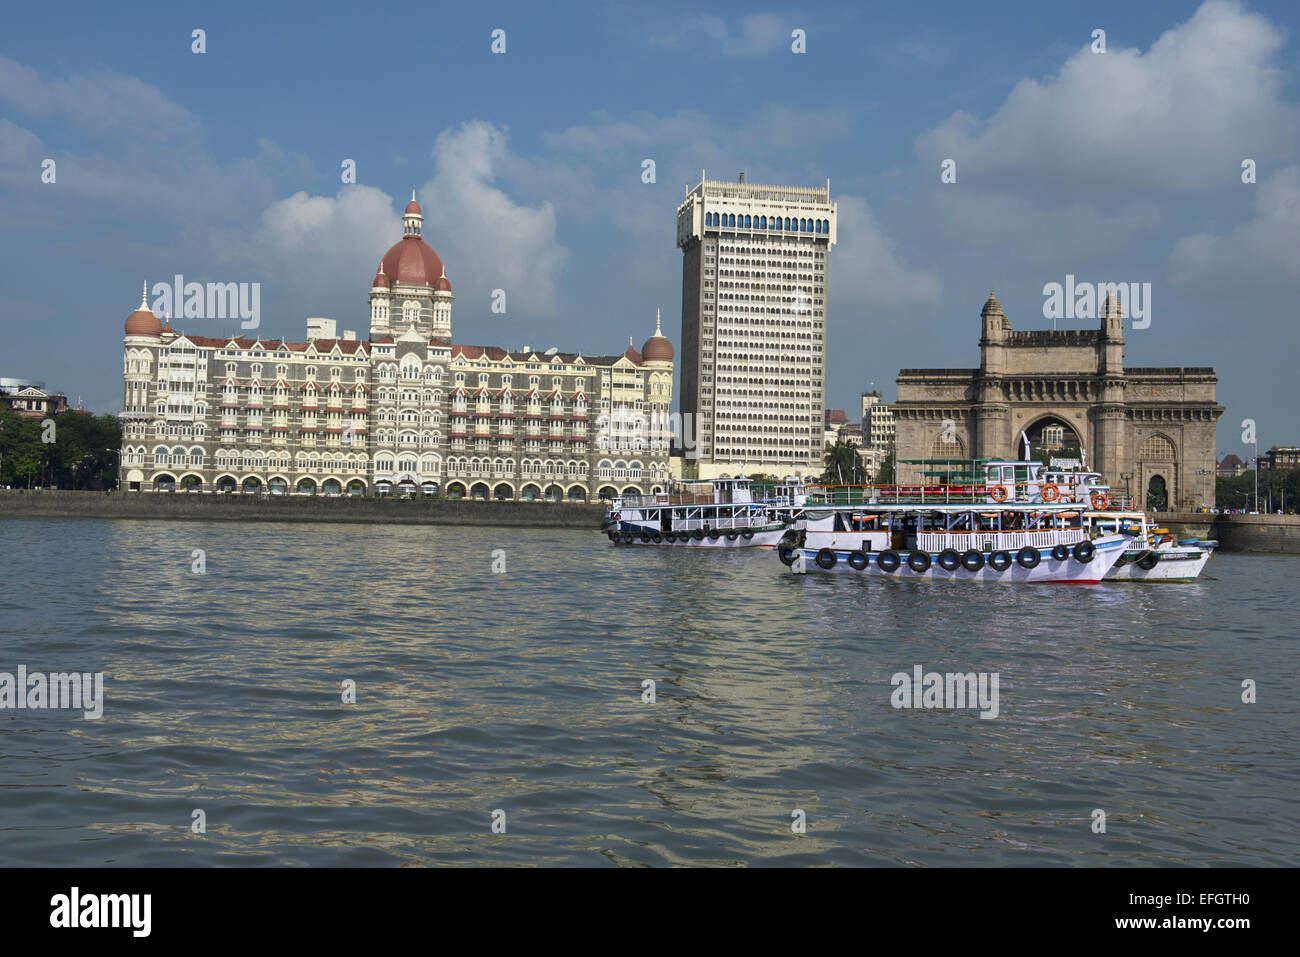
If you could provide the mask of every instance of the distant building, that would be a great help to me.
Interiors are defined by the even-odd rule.
[[[22,418],[41,419],[53,416],[67,408],[67,400],[64,394],[46,391],[44,382],[4,377],[0,377],[0,403],[8,405]]]
[[[1216,476],[1223,478],[1234,478],[1246,471],[1247,467],[1246,463],[1235,454],[1230,453],[1219,462],[1216,468]]]
[[[1300,447],[1292,446],[1274,446],[1266,453],[1260,457],[1259,466],[1260,470],[1271,469],[1282,469],[1287,470],[1300,468]]]
[[[1163,499],[1174,509],[1193,510],[1214,502],[1213,472],[1204,466],[1214,458],[1216,424],[1224,411],[1215,399],[1217,379],[1212,367],[1133,368],[1124,366],[1124,318],[1118,297],[1109,291],[1102,305],[1099,326],[1093,329],[1013,330],[1001,305],[992,293],[982,308],[979,369],[901,369],[898,378],[898,431],[896,444],[900,482],[915,481],[918,467],[901,463],[928,458],[1017,458],[1022,452],[1022,434],[1040,445],[1046,432],[1067,448],[1076,443],[1086,453],[1088,466],[1102,473],[1110,484],[1144,502]]]
[[[306,341],[178,333],[142,303],[125,321],[121,488],[128,490],[266,491],[274,494],[417,493],[488,499],[588,501],[667,488],[674,348],[657,327],[641,348],[608,355],[456,344],[451,341],[451,286],[440,258],[421,238],[422,212],[413,197],[403,215],[403,237],[384,254],[369,289],[369,336],[338,330],[335,319],[309,317]]]
[[[829,200],[829,189],[746,184],[701,180],[677,209],[677,244],[683,252],[681,414],[692,417],[696,445],[683,464],[689,478],[712,478],[748,470],[783,475],[821,472],[824,444],[826,305],[829,251],[836,241],[836,205]]]
[[[847,414],[843,410],[833,409],[827,409],[825,412],[825,424],[826,428],[836,430],[848,424]]]
[[[893,447],[896,429],[894,411],[890,406],[884,403],[880,393],[874,390],[862,393],[861,422],[866,446],[878,451],[887,451]]]

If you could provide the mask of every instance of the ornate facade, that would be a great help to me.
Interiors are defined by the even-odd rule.
[[[1024,432],[1035,446],[1080,445],[1091,468],[1101,472],[1116,491],[1144,502],[1163,495],[1170,507],[1190,510],[1214,504],[1215,426],[1224,409],[1215,402],[1215,371],[1210,367],[1124,368],[1123,314],[1118,299],[1108,294],[1098,330],[1013,331],[997,298],[991,293],[982,310],[981,360],[979,369],[904,369],[899,372],[895,443],[900,483],[919,480],[919,469],[901,464],[903,460],[930,458],[1019,458]]]
[[[336,334],[334,319],[310,319],[304,342],[179,334],[149,309],[146,297],[125,324],[121,489],[133,491],[183,489],[308,494],[424,493],[483,498],[576,501],[663,489],[668,479],[674,349],[658,328],[641,348],[604,356],[460,345],[451,343],[451,286],[440,258],[421,238],[422,216],[414,197],[403,214],[403,237],[382,258],[370,290],[370,338]]]

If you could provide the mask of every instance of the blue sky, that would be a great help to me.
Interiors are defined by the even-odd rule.
[[[0,375],[36,377],[101,411],[119,408],[121,321],[137,306],[142,279],[262,282],[262,335],[302,338],[305,316],[329,316],[364,334],[368,286],[382,252],[400,236],[400,210],[415,187],[425,211],[425,238],[442,256],[457,299],[452,316],[457,342],[612,353],[649,336],[659,307],[668,337],[680,340],[681,255],[674,245],[676,205],[701,174],[767,183],[831,186],[840,211],[839,244],[831,255],[829,404],[851,410],[872,381],[893,399],[898,368],[976,365],[979,308],[994,287],[1015,329],[1045,327],[1043,286],[1073,273],[1079,280],[1152,283],[1151,327],[1127,332],[1128,365],[1214,365],[1220,377],[1219,451],[1242,453],[1240,421],[1256,419],[1262,445],[1300,443],[1295,365],[1300,291],[1300,124],[1295,3],[1092,2],[781,7],[634,5],[101,4],[25,4],[10,10],[0,44]],[[186,332],[224,335],[234,324],[191,319]],[[342,160],[357,161],[357,186],[340,183]],[[507,314],[491,313],[493,288],[507,289]],[[957,183],[939,182],[943,159],[956,160]],[[56,183],[40,182],[42,159],[57,161]],[[791,30],[806,31],[807,53],[791,53]],[[1257,183],[1241,183],[1242,159],[1256,161]],[[506,54],[490,52],[494,28],[506,30]],[[206,54],[191,53],[193,29],[206,31]],[[655,159],[657,182],[641,183],[643,159]],[[1106,54],[1089,50],[1097,28],[1106,30]]]

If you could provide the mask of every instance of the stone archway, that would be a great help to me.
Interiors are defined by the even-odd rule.
[[[1081,460],[1087,449],[1085,442],[1087,435],[1082,426],[1072,420],[1070,416],[1054,412],[1050,412],[1032,417],[1013,437],[1013,449],[1010,458],[1019,459],[1024,455],[1024,437],[1028,437],[1031,449],[1029,458],[1041,461],[1048,466],[1052,457]]]

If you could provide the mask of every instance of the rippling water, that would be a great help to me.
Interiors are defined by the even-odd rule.
[[[594,532],[385,526],[16,520],[0,524],[5,586],[0,603],[0,671],[104,671],[106,704],[97,722],[70,711],[0,710],[0,865],[312,865],[549,864],[1024,865],[1295,864],[1298,849],[1295,577],[1300,559],[1219,555],[1197,585],[997,588],[789,575],[769,549],[728,552],[613,548]],[[928,670],[999,672],[1000,717],[981,721],[975,711],[894,710],[889,676],[919,664]],[[1243,678],[1259,682],[1259,704],[1240,703]],[[205,810],[207,834],[190,833],[193,809]],[[792,810],[806,811],[807,834],[791,833]],[[356,681],[357,704],[340,702],[343,680]],[[206,551],[206,574],[191,572],[191,550]],[[1107,833],[1092,833],[1093,809],[1107,812]],[[657,682],[657,703],[641,703],[645,678]],[[493,810],[506,811],[506,834],[491,832]],[[504,549],[505,573],[491,571],[496,548]]]

